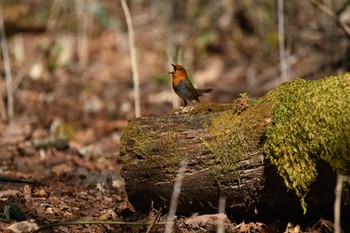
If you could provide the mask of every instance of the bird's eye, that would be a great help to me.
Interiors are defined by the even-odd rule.
[[[184,69],[180,68],[178,70],[182,71]]]

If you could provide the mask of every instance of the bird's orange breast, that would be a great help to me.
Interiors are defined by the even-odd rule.
[[[180,85],[181,81],[187,79],[183,76],[175,75],[173,77],[172,83],[174,87]]]

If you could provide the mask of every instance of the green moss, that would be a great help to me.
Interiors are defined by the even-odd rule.
[[[320,160],[327,162],[338,174],[350,175],[350,168],[350,74],[330,77],[315,81],[297,80],[283,84],[271,91],[260,99],[252,101],[245,95],[235,101],[235,107],[221,112],[214,116],[206,128],[208,132],[209,140],[203,140],[204,145],[212,154],[214,160],[206,165],[211,168],[214,174],[231,173],[239,171],[237,162],[246,159],[250,151],[263,150],[267,157],[277,168],[279,173],[284,179],[286,186],[297,194],[301,199],[302,206],[306,212],[306,204],[304,200],[311,184],[317,177],[317,165]],[[260,140],[264,135],[264,142]]]
[[[157,128],[152,129],[152,132],[147,132],[139,128],[141,118],[137,118],[130,121],[128,126],[124,132],[121,141],[121,155],[123,158],[124,167],[128,170],[132,170],[135,165],[139,171],[137,174],[144,178],[151,178],[157,180],[164,179],[165,174],[169,173],[170,174],[176,172],[177,166],[172,164],[179,164],[184,159],[184,155],[177,153],[177,146],[181,146],[182,141],[176,141],[176,132],[169,129],[166,133]],[[163,168],[165,167],[169,169],[155,169],[158,168]],[[159,136],[161,133],[166,135]],[[135,157],[139,159],[135,160]],[[124,156],[126,154],[129,156]],[[174,156],[169,156],[170,154]],[[125,151],[128,150],[128,153]]]
[[[239,170],[237,166],[238,162],[248,158],[250,152],[254,152],[260,149],[260,138],[269,122],[271,115],[271,104],[262,104],[258,106],[250,106],[245,105],[244,110],[237,111],[238,107],[236,105],[235,110],[227,111],[220,113],[211,119],[211,121],[206,127],[209,139],[211,140],[203,140],[204,146],[212,153],[214,160],[214,164],[208,164],[214,174],[230,173],[234,173]],[[243,101],[236,101],[236,103],[240,103]]]
[[[151,151],[158,150],[158,144],[156,140],[156,135],[148,134],[144,132],[136,126],[135,125],[135,121],[136,123],[137,119],[135,119],[129,122],[129,126],[127,128],[123,133],[123,135],[121,139],[121,145],[132,145],[133,150],[131,151],[133,152],[135,156],[140,157],[145,159],[146,158],[150,157],[149,154]],[[125,153],[125,149],[123,146],[121,149],[121,154]],[[128,142],[125,141],[128,140]]]
[[[273,105],[273,118],[272,125],[266,130],[266,141],[264,145],[264,149],[267,157],[278,169],[279,174],[283,177],[288,188],[294,190],[299,197],[303,198],[308,191],[310,184],[317,178],[317,173],[316,164],[318,160],[323,160],[330,164],[336,173],[349,174],[350,158],[350,74],[330,77],[315,81],[298,80],[288,83],[286,83],[271,91],[265,96],[254,103],[259,104],[269,103]]]
[[[206,103],[199,103],[201,104],[196,104],[190,111],[191,114],[200,114],[214,112],[221,112],[229,110],[235,110],[235,106],[231,104],[224,104]],[[186,114],[188,113],[183,113]]]

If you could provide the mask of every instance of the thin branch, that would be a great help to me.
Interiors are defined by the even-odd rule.
[[[6,111],[6,107],[2,98],[3,95],[2,94],[0,90],[0,115],[1,119],[3,122],[7,122],[8,120],[7,112]]]
[[[18,71],[18,73],[15,78],[13,82],[13,93],[17,93],[16,92],[18,89],[25,75],[22,69]]]
[[[226,199],[227,198],[221,197],[220,196],[219,202],[219,206],[218,210],[219,214],[221,214],[222,215],[218,215],[219,219],[217,227],[217,233],[224,233],[225,231],[225,227],[223,217],[225,213]]]
[[[309,0],[310,2],[321,10],[335,20],[337,20],[337,17],[335,13],[328,7],[324,4],[322,4],[319,2],[315,0]]]
[[[350,7],[348,4],[343,11],[339,14],[338,19],[339,22],[342,27],[347,34],[350,35],[350,28],[348,23],[350,22]]]
[[[149,225],[147,230],[146,233],[150,233],[153,228],[159,220],[161,213],[162,208],[161,207],[158,211],[158,212],[154,218],[151,224]]]
[[[92,1],[82,0],[75,0],[75,4],[76,14],[78,22],[78,46],[77,51],[78,49],[79,64],[78,66],[80,71],[81,71],[86,68],[89,60],[89,52],[88,54],[89,48],[88,50],[89,44],[89,36],[90,32],[89,29],[92,21],[92,17],[91,14],[88,9],[89,5],[94,3]]]
[[[175,215],[176,213],[178,201],[178,199],[180,195],[182,184],[183,178],[184,178],[187,166],[187,161],[182,161],[179,169],[176,176],[175,181],[173,192],[170,205],[169,211],[166,223],[165,233],[171,233],[173,229]]]
[[[14,177],[6,176],[0,176],[0,180],[1,182],[18,183],[35,184],[43,185],[43,183],[41,181],[33,179],[26,179]]]
[[[62,0],[54,0],[52,3],[49,18],[47,22],[46,29],[48,31],[52,31],[55,27],[57,22],[61,7],[63,4]]]
[[[12,80],[11,71],[10,60],[9,55],[4,26],[3,16],[2,11],[2,7],[0,7],[0,36],[1,48],[4,61],[4,67],[6,79],[7,97],[7,109],[8,119],[11,121],[13,119],[14,113],[13,92]]]
[[[282,81],[286,82],[287,81],[289,80],[287,70],[288,69],[287,66],[286,57],[285,46],[284,35],[285,37],[284,28],[284,0],[278,0],[278,29],[279,47],[280,63],[281,75]]]
[[[111,221],[97,221],[91,220],[93,221],[73,221],[61,222],[57,222],[39,226],[39,230],[56,227],[58,226],[77,225],[84,225],[88,224],[95,225],[103,224],[116,225],[137,226],[147,226],[153,223],[151,222],[131,222]],[[165,222],[157,222],[152,224],[156,225],[164,225],[167,223]]]
[[[129,44],[130,52],[131,63],[133,76],[134,90],[135,111],[135,116],[138,117],[142,116],[141,115],[140,106],[140,92],[139,79],[139,75],[137,65],[137,53],[135,43],[135,39],[133,27],[132,19],[126,0],[121,0],[121,4],[125,15],[128,31]]]
[[[340,221],[341,209],[341,202],[342,188],[344,180],[344,176],[342,175],[338,175],[337,178],[337,184],[335,190],[335,194],[334,213],[334,221],[335,233],[341,233]]]
[[[175,47],[174,40],[172,37],[172,33],[171,26],[169,22],[173,15],[173,10],[171,2],[170,3],[162,1],[160,1],[160,8],[159,12],[157,12],[160,25],[161,31],[166,41],[166,52],[167,62],[169,69],[173,69],[173,67],[169,64],[175,62],[176,64],[180,64],[175,58],[176,51]],[[172,99],[172,104],[173,108],[178,107],[181,105],[181,99],[177,97],[175,93],[171,91]],[[171,79],[167,79],[169,80],[169,88],[171,85]]]
[[[325,4],[323,4],[315,0],[309,0],[312,4],[318,8],[330,17],[337,22],[339,22],[344,31],[349,35],[350,35],[350,28],[347,23],[349,17],[346,11],[347,11],[348,8],[345,8],[342,13],[338,16],[337,15],[334,11]]]

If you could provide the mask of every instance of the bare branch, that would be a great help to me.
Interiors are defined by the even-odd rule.
[[[350,8],[349,6],[347,7],[337,16],[337,14],[325,4],[323,4],[315,0],[309,0],[312,4],[321,10],[337,22],[339,22],[344,31],[349,35],[350,35],[350,28],[348,24],[350,20]]]
[[[14,114],[13,93],[12,78],[11,73],[11,69],[9,55],[5,32],[3,18],[2,9],[0,6],[0,40],[2,53],[4,61],[4,67],[6,79],[7,97],[7,109],[8,119],[11,121],[13,118]]]
[[[218,210],[219,214],[223,214],[222,215],[218,215],[219,217],[218,221],[219,220],[217,228],[217,233],[224,233],[225,231],[225,229],[223,217],[225,213],[226,199],[225,197],[220,197],[219,202],[219,206]]]
[[[288,75],[287,68],[288,70],[286,59],[285,44],[284,35],[285,37],[284,28],[284,0],[278,0],[278,29],[279,47],[280,63],[281,75],[282,81],[285,82],[289,80]]]
[[[135,114],[136,118],[141,116],[140,109],[140,94],[139,79],[139,75],[137,67],[137,53],[135,43],[135,39],[133,27],[132,23],[132,19],[126,0],[121,0],[121,4],[126,18],[127,28],[128,28],[129,44],[130,52],[131,62],[133,77],[134,89],[135,109]]]
[[[343,183],[345,180],[345,176],[341,175],[338,175],[337,178],[337,182],[335,190],[335,194],[334,213],[334,232],[337,233],[341,233],[340,221],[341,217],[341,199]]]
[[[335,20],[337,20],[337,17],[335,13],[328,7],[324,4],[322,4],[319,2],[315,0],[309,0],[310,2],[321,10]]]
[[[176,176],[175,181],[173,192],[170,205],[165,232],[166,233],[171,233],[173,228],[175,215],[176,214],[178,199],[180,195],[182,184],[183,179],[186,171],[187,165],[187,161],[182,161],[179,169]]]
[[[75,0],[75,6],[77,19],[79,23],[78,24],[78,46],[77,50],[79,59],[79,70],[82,70],[87,67],[87,66],[89,59],[89,55],[88,51],[89,45],[89,35],[90,33],[89,26],[92,22],[92,18],[91,14],[88,9],[89,5],[93,3],[92,1],[82,0]]]

